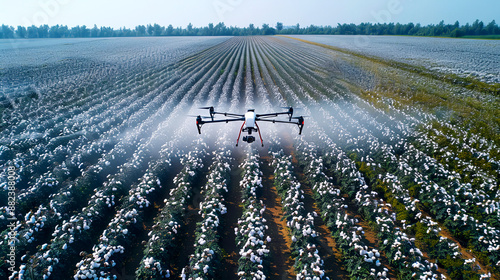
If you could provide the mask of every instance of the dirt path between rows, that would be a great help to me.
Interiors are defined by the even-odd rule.
[[[223,225],[221,229],[220,240],[220,245],[223,251],[223,255],[221,261],[221,270],[219,273],[220,279],[236,279],[238,268],[238,261],[240,256],[236,244],[236,236],[234,233],[234,228],[236,228],[238,224],[238,220],[244,211],[241,205],[241,191],[240,182],[242,178],[242,170],[238,166],[243,162],[245,155],[241,150],[233,149],[233,160],[231,166],[231,171],[230,180],[228,186],[228,193],[225,194],[225,204],[227,208],[227,213],[222,216]]]
[[[294,262],[291,253],[291,249],[292,242],[287,227],[286,222],[283,218],[283,211],[280,198],[276,188],[273,183],[274,179],[274,172],[270,164],[270,158],[268,155],[266,150],[261,150],[260,154],[262,159],[261,164],[261,169],[263,173],[263,194],[262,199],[266,206],[266,210],[263,215],[263,216],[267,221],[268,228],[267,233],[271,238],[272,240],[269,245],[272,256],[269,272],[270,279],[295,279],[296,274],[293,268]]]

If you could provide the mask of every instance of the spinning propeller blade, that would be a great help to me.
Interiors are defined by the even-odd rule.
[[[215,113],[214,108],[213,106],[212,106],[208,107],[201,107],[198,109],[209,109],[210,117],[212,120],[213,122]]]
[[[208,116],[201,116],[202,119],[209,119],[212,117]],[[188,117],[195,117],[196,118],[200,116],[198,115],[188,115]]]

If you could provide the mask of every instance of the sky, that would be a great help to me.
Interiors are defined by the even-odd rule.
[[[252,23],[259,27],[266,23],[274,27],[278,21],[287,26],[299,24],[303,27],[311,25],[324,26],[335,26],[339,23],[351,23],[358,24],[362,22],[380,23],[391,22],[407,23],[436,24],[442,20],[452,24],[458,20],[460,24],[471,23],[478,19],[486,24],[494,20],[500,25],[500,0],[482,0],[478,1],[466,0],[310,0],[306,1],[292,0],[139,0],[0,0],[0,24],[29,26],[46,24],[51,25],[61,24],[71,27],[76,25],[122,27],[132,28],[136,26],[157,23],[164,26],[185,27],[190,23],[197,27],[206,26],[210,23],[224,22],[226,26],[245,27]]]

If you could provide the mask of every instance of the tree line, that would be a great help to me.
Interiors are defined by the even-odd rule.
[[[285,26],[279,21],[273,28],[268,24],[263,24],[260,28],[251,23],[248,27],[228,27],[223,23],[213,24],[203,27],[194,27],[190,23],[186,28],[169,26],[165,27],[158,24],[138,25],[133,29],[125,28],[115,29],[111,27],[95,27],[90,28],[84,25],[69,28],[65,25],[50,26],[46,25],[24,27],[20,25],[16,28],[3,24],[0,30],[0,39],[29,38],[74,38],[97,37],[132,37],[155,36],[237,36],[260,35],[272,35],[281,34],[285,35],[302,34],[347,35],[399,35],[452,37],[475,36],[500,35],[500,29],[495,20],[486,25],[481,21],[477,20],[471,24],[460,25],[458,21],[453,24],[446,24],[442,21],[436,25],[432,24],[425,26],[418,24],[410,23],[406,24],[392,23],[375,24],[371,23],[351,24],[339,24],[335,27],[331,26],[319,26],[311,25],[307,27],[302,27],[298,24],[291,26]]]

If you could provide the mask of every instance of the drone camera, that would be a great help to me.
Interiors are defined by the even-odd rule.
[[[255,137],[253,136],[244,136],[243,139],[244,142],[253,143],[255,141]]]

